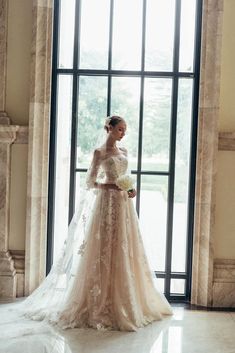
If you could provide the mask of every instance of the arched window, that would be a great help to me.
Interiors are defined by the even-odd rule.
[[[85,174],[91,156],[92,144],[103,125],[105,116],[117,114],[125,117],[129,127],[126,139],[131,170],[136,180],[137,191],[136,208],[139,215],[145,247],[150,264],[157,276],[156,283],[169,300],[188,299],[190,295],[194,189],[199,77],[201,16],[202,0],[55,0],[53,62],[49,196],[48,235],[48,270],[63,240],[58,234],[66,234],[66,229],[76,207],[76,202],[79,198],[79,185]]]

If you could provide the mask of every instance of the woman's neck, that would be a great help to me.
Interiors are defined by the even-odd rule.
[[[108,149],[116,150],[118,149],[116,145],[116,140],[110,139],[112,138],[107,138],[106,143],[107,150]]]

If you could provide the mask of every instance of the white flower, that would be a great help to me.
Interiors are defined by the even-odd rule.
[[[129,175],[123,175],[119,177],[118,177],[116,181],[116,185],[121,189],[125,191],[129,191],[133,189],[134,188],[133,186],[134,182],[131,176]]]

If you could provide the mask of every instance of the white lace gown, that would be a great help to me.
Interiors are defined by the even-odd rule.
[[[59,260],[53,267],[51,272],[38,289],[26,300],[23,311],[30,319],[39,320],[46,320],[63,328],[86,327],[92,327],[98,329],[110,329],[126,331],[134,331],[156,320],[160,320],[165,315],[172,315],[172,308],[162,293],[158,292],[153,283],[153,276],[148,265],[139,228],[138,218],[133,203],[132,199],[128,198],[127,192],[110,189],[92,189],[101,169],[105,176],[105,183],[115,183],[116,179],[127,172],[128,162],[125,152],[118,154],[103,154],[99,151],[95,151],[87,182],[94,196],[95,191],[94,201],[91,209],[76,216],[70,227],[68,240]],[[69,253],[68,248],[72,248],[73,256]],[[84,233],[83,237],[80,235],[83,227]]]
[[[151,272],[147,261],[139,228],[138,219],[133,203],[125,191],[99,189],[96,198],[85,239],[80,249],[80,254],[82,258],[65,307],[59,318],[59,324],[63,327],[81,327],[88,326],[96,328],[104,327],[127,331],[135,330],[155,320],[161,319],[163,315],[172,315],[172,309],[164,296],[155,289]],[[102,153],[96,150],[89,176],[88,184],[92,187],[96,179],[99,167],[101,166],[106,176],[105,183],[115,183],[116,178],[126,173],[128,161],[124,153],[115,155],[106,155],[102,158]]]

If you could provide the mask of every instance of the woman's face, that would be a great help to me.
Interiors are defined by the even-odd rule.
[[[109,132],[115,140],[116,140],[120,141],[125,135],[126,130],[127,126],[125,121],[123,121],[125,120],[121,121],[116,125],[113,127],[114,126],[110,126],[110,128]]]

